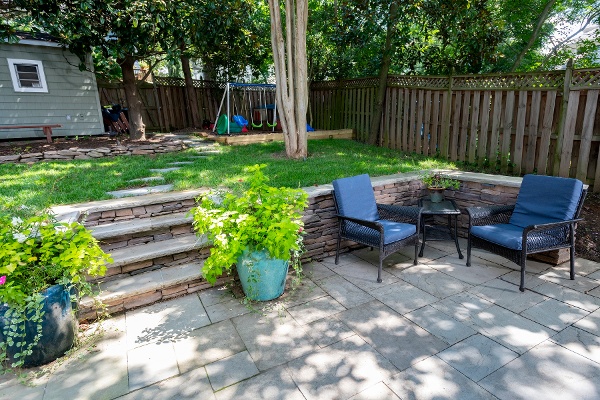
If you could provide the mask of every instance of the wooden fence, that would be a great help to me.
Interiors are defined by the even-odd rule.
[[[168,132],[186,128],[192,126],[191,116],[184,79],[179,78],[153,77],[153,83],[144,82],[138,85],[140,95],[143,105],[143,118],[147,131],[159,131]],[[217,111],[223,95],[225,83],[212,81],[194,80],[200,119],[215,122]],[[262,108],[266,104],[274,104],[274,91],[270,89],[263,90],[262,88],[249,87],[244,90],[233,90],[230,99],[230,106],[233,112],[235,107],[236,112],[250,117],[249,108]],[[123,86],[119,83],[110,83],[98,82],[101,105],[120,104],[127,107]]]
[[[440,155],[454,161],[464,161],[475,164],[498,166],[500,173],[521,174],[535,172],[542,174],[577,178],[592,185],[595,192],[600,192],[600,107],[598,107],[600,87],[600,70],[568,70],[522,74],[467,75],[446,77],[395,76],[389,77],[381,129],[381,146],[432,156]],[[359,140],[367,140],[378,82],[377,77],[353,80],[312,83],[310,97],[314,126],[323,129],[354,128]]]
[[[501,174],[535,173],[578,178],[591,185],[594,192],[600,192],[600,95],[600,70],[567,70],[519,74],[464,75],[447,77],[389,76],[381,128],[381,146],[432,156],[439,155],[454,161],[464,161],[475,164],[496,166]],[[316,130],[354,128],[358,140],[367,140],[378,83],[377,77],[351,80],[312,83],[309,99],[310,113],[309,121]],[[144,108],[144,120],[149,131],[171,131],[191,126],[183,79],[155,77],[153,84],[142,83],[140,90]],[[214,122],[225,84],[209,81],[194,81],[199,104],[200,118]],[[98,83],[102,104],[118,103],[126,105],[122,86]],[[240,111],[249,106],[251,96],[253,105],[265,103],[258,92],[237,93],[234,102]],[[274,103],[273,92],[267,92],[267,103]]]

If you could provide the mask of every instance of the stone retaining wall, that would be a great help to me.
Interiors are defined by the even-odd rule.
[[[28,153],[5,156],[0,156],[0,164],[5,163],[34,163],[44,161],[67,160],[82,160],[125,155],[147,155],[180,151],[187,148],[185,144],[180,140],[170,140],[159,143],[153,143],[141,145],[112,145],[105,147],[90,149],[75,147],[69,149],[48,151],[39,153]]]
[[[474,206],[499,205],[514,204],[520,187],[521,178],[460,172],[447,173],[462,182],[459,190],[446,190],[444,194],[448,198],[454,199],[457,205],[463,212],[458,218],[459,228],[459,236],[467,237],[468,217],[464,208]],[[304,216],[306,235],[304,241],[306,249],[305,257],[319,260],[335,254],[338,226],[331,191],[331,185],[324,185],[319,187],[304,189],[309,192],[309,206]],[[419,178],[419,174],[402,174],[386,177],[371,178],[376,198],[377,203],[401,205],[416,205],[419,198],[427,196],[427,191]],[[355,248],[361,247],[352,242],[342,241],[340,251],[345,252]]]

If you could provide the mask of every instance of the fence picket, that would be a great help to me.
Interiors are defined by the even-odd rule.
[[[528,92],[526,91],[519,91],[517,110],[517,119],[515,135],[514,152],[514,156],[510,156],[513,161],[513,174],[517,174],[520,175],[523,162],[523,147],[525,130],[525,126]]]
[[[588,90],[584,115],[579,152],[579,158],[577,167],[576,176],[580,180],[585,181],[587,177],[588,168],[595,117],[598,103],[599,90]]]

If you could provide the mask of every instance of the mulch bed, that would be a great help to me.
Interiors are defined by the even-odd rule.
[[[56,138],[53,143],[48,143],[44,140],[0,142],[0,156],[29,153],[35,153],[56,150],[61,150],[76,147],[93,149],[107,146],[120,144],[124,145],[133,143],[135,142],[125,136],[111,137],[102,136],[100,137],[86,137],[76,140],[73,138],[68,139],[64,138]],[[576,242],[576,256],[588,259],[593,261],[600,262],[600,193],[589,193],[584,204],[581,215],[583,221],[578,224]],[[159,143],[166,140],[158,136],[154,136],[148,135],[148,141],[154,143]]]

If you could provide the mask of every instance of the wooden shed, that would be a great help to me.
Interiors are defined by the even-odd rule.
[[[0,42],[0,128],[0,140],[32,138],[45,138],[42,128],[30,128],[10,129],[11,126],[61,125],[52,129],[52,136],[79,136],[103,134],[104,130],[95,75],[91,70],[79,71],[79,58],[67,50],[62,49],[60,45],[49,36],[18,33],[19,43]]]

